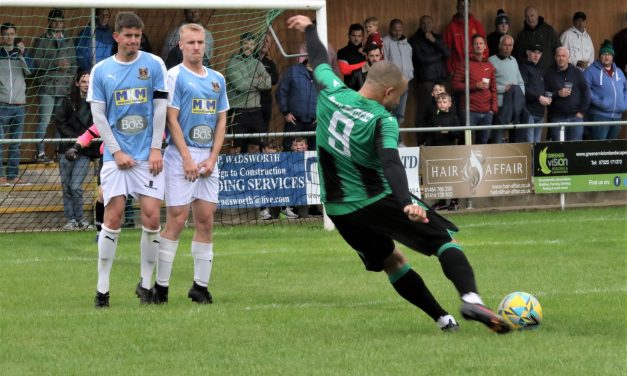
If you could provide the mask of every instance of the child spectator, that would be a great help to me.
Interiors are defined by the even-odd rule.
[[[272,141],[264,142],[262,148],[262,152],[267,154],[268,153],[277,153],[282,151],[283,149],[280,142],[277,140],[270,140]],[[259,218],[263,220],[269,220],[278,218],[278,207],[276,213],[273,212],[273,208],[267,207],[261,207],[260,211]]]
[[[433,125],[433,120],[436,114],[438,109],[437,104],[437,98],[439,94],[446,93],[446,86],[442,83],[434,83],[431,93],[431,100],[427,106],[425,113],[425,124],[429,125]],[[427,137],[425,143],[426,145],[430,145],[427,143],[430,138],[431,137]]]
[[[368,46],[373,43],[377,45],[381,51],[382,55],[382,59],[384,59],[383,52],[383,40],[378,30],[379,28],[379,22],[377,18],[372,16],[365,19],[364,25],[366,32],[366,41],[364,46]]]
[[[436,99],[437,109],[431,124],[434,127],[445,127],[458,126],[460,125],[459,120],[452,108],[452,99],[449,93],[444,92],[437,95]],[[430,133],[428,141],[430,146],[437,146],[456,145],[459,138],[458,132],[444,130]],[[442,210],[446,208],[451,211],[457,210],[459,206],[458,199],[453,198],[447,206],[446,201],[447,200],[441,199],[432,207],[436,210]]]

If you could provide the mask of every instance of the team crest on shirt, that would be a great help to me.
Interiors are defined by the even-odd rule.
[[[219,93],[221,88],[220,89],[220,84],[218,82],[214,81],[212,83],[212,90],[217,93]]]
[[[138,70],[139,76],[138,74],[138,78],[142,80],[146,80],[150,78],[149,74],[148,69],[147,67],[140,67]]]

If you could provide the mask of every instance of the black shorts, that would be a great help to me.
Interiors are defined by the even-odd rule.
[[[367,270],[372,271],[383,271],[383,262],[393,251],[395,246],[393,241],[395,240],[411,249],[429,256],[435,255],[453,241],[452,234],[458,231],[457,227],[451,222],[432,210],[427,210],[428,223],[423,223],[410,221],[408,217],[402,210],[394,195],[389,195],[384,198],[372,204],[357,211],[344,215],[333,215],[329,216],[342,236],[351,247],[357,251]],[[424,202],[423,207],[429,207]]]
[[[247,109],[238,108],[230,110],[229,114],[229,129],[232,134],[263,133],[267,132],[263,118],[261,108],[255,108]],[[261,138],[238,138],[234,139],[233,146],[240,146],[249,144],[256,145],[261,145]]]

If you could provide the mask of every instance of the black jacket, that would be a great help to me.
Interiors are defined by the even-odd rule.
[[[461,137],[461,132],[449,131],[442,133],[442,131],[436,131],[432,132],[429,132],[425,143],[429,146],[435,146],[454,145],[456,139]],[[453,107],[451,107],[448,112],[443,112],[438,110],[434,113],[430,124],[434,127],[443,127],[460,126],[459,120]]]
[[[412,47],[412,57],[414,68],[414,79],[418,82],[444,82],[448,77],[446,70],[445,63],[451,53],[444,43],[441,34],[434,34],[435,42],[433,43],[426,39],[424,32],[420,28],[407,40]]]
[[[530,113],[535,116],[544,116],[545,107],[539,103],[539,97],[544,95],[545,90],[544,85],[544,80],[543,75],[539,67],[535,64],[527,60],[519,64],[519,69],[525,85],[525,95],[526,107],[529,112]]]
[[[577,112],[584,114],[588,111],[590,100],[589,88],[581,70],[569,63],[567,69],[563,71],[559,71],[555,66],[549,69],[544,76],[545,91],[550,91],[553,93],[552,100],[548,113],[549,121],[555,117],[570,117],[575,116]],[[562,99],[557,92],[564,87],[566,81],[573,83],[571,95]]]
[[[75,139],[86,131],[93,124],[93,120],[90,109],[89,104],[83,100],[81,100],[80,108],[77,108],[68,95],[63,100],[62,104],[57,110],[55,114],[55,124],[61,138],[71,138]],[[98,158],[100,155],[100,143],[94,141],[89,147],[81,149],[80,154],[84,155],[91,158]],[[67,143],[60,143],[58,152],[63,153],[76,142],[69,142]]]
[[[525,95],[519,85],[512,85],[511,89],[503,94],[503,105],[499,110],[498,115],[500,122],[494,124],[524,124],[528,123],[529,117],[529,113],[525,107]]]

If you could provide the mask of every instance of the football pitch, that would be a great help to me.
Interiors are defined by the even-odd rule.
[[[217,227],[214,240],[214,265],[210,288],[215,304],[200,307],[186,299],[192,281],[193,261],[189,251],[192,229],[185,230],[176,259],[170,286],[170,303],[162,306],[140,306],[134,292],[139,277],[139,230],[123,230],[111,277],[111,309],[94,310],[97,252],[93,232],[0,234],[0,374],[9,375],[403,375],[624,375],[627,368],[627,207],[607,208],[505,213],[467,213],[448,216],[462,229],[457,236],[474,268],[480,292],[493,309],[504,295],[517,290],[534,294],[543,306],[544,319],[539,329],[503,335],[495,335],[479,324],[461,319],[457,293],[441,271],[438,261],[406,250],[411,263],[446,309],[458,319],[462,329],[456,333],[442,333],[431,319],[398,296],[383,273],[366,273],[359,259],[336,232],[302,226]]]

